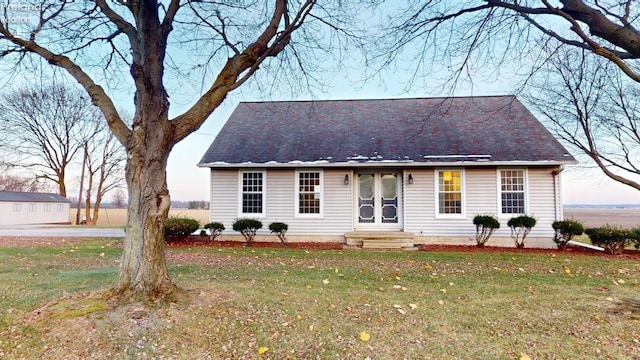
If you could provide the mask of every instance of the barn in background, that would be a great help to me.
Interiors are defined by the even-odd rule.
[[[0,226],[7,225],[40,224],[69,224],[69,219],[70,201],[62,196],[52,193],[20,192],[0,191]]]

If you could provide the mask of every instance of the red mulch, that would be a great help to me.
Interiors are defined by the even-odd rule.
[[[619,255],[612,255],[602,251],[593,250],[582,247],[569,245],[565,250],[553,249],[529,248],[518,249],[514,248],[486,246],[481,248],[476,246],[460,245],[422,245],[418,248],[423,251],[444,252],[470,252],[475,253],[479,252],[492,253],[504,253],[527,254],[562,254],[602,256],[605,257],[617,258],[640,259],[640,251],[636,250],[624,250],[623,254]]]
[[[188,247],[248,247],[246,242],[238,241],[207,241],[197,236],[189,236],[180,238],[168,237],[166,241],[167,247],[171,248]],[[283,244],[282,242],[253,242],[251,245],[252,248],[287,248],[296,249],[319,250],[343,250],[342,243],[334,242],[295,242]]]

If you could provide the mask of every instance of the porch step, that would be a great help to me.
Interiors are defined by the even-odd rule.
[[[358,246],[364,249],[383,250],[415,250],[413,239],[414,235],[412,233],[400,232],[386,232],[364,231],[357,231],[353,232],[345,233],[346,243],[349,246]]]

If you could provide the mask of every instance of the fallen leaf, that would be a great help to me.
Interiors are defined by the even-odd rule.
[[[449,285],[450,287],[455,285],[455,283],[451,282],[449,282]]]
[[[105,253],[103,252],[99,254],[100,257],[104,257],[105,255]]]
[[[397,309],[401,309],[403,307],[401,305],[395,304],[392,306]]]
[[[520,360],[531,360],[531,357],[524,353],[521,353],[521,355]]]
[[[331,282],[327,279],[324,279],[323,281],[323,285],[324,283],[325,285],[330,283]]]
[[[438,302],[440,305],[444,305],[444,301],[443,300],[439,300]]]
[[[618,282],[619,284],[623,284],[626,282],[622,279],[618,279],[617,283]]]
[[[571,274],[571,270],[568,268],[566,268],[565,271],[566,274]]]
[[[360,340],[364,342],[366,342],[370,340],[370,336],[367,332],[363,331],[361,331],[359,335]]]
[[[443,294],[446,293],[447,290],[443,288],[444,289],[440,289],[440,290]]]
[[[398,308],[397,311],[401,314],[405,315],[406,313],[406,311],[400,308]]]
[[[339,270],[337,267],[335,270],[336,275],[338,272],[339,274]]]
[[[416,304],[412,303],[408,305],[410,306],[409,307],[412,309],[416,309],[418,306]]]
[[[270,349],[267,347],[261,347],[258,349],[258,353],[261,355],[268,351]]]

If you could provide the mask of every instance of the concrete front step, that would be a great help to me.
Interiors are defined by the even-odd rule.
[[[346,242],[347,246],[355,246],[362,247],[363,249],[386,250],[415,250],[413,238],[414,234],[399,231],[397,232],[386,232],[364,231],[353,231],[345,234]]]

